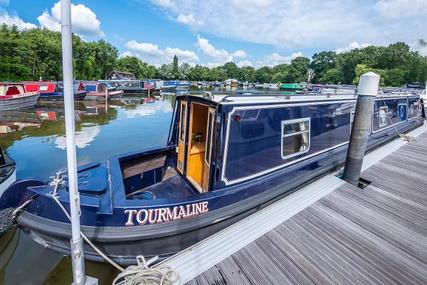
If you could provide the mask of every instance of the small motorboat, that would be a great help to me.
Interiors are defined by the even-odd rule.
[[[34,107],[39,97],[39,92],[35,91],[34,92],[30,92],[26,90],[24,85],[20,83],[0,83],[0,111],[13,110],[21,109]]]
[[[8,156],[3,151],[0,146],[0,198],[2,195],[10,185],[15,182],[16,178],[16,168],[15,161]]]
[[[64,99],[63,86],[62,82],[35,81],[36,82],[24,82],[25,87],[27,91],[39,92],[40,96],[39,100],[44,101],[63,101]],[[73,85],[74,101],[80,101],[84,99],[86,95],[86,91],[82,82],[76,80]]]
[[[86,91],[87,92],[86,99],[105,100],[116,99],[120,99],[123,95],[123,90],[118,90],[109,83],[105,82],[101,82],[93,81],[91,82],[86,82],[84,83]]]
[[[177,96],[168,139],[166,145],[114,156],[104,162],[96,162],[81,166],[78,170],[78,187],[80,195],[81,229],[92,242],[109,257],[121,264],[131,264],[136,262],[136,256],[165,258],[182,250],[258,210],[307,182],[333,170],[344,163],[350,136],[357,97],[345,95],[322,96],[212,95],[202,97],[193,95]],[[61,207],[69,210],[68,176],[63,172],[58,172],[57,176],[48,182],[36,180],[26,180],[14,183],[6,192],[10,200],[0,199],[0,207],[22,207],[16,222],[32,239],[46,247],[66,254],[70,254],[71,224]],[[371,149],[390,140],[400,132],[405,132],[422,124],[420,113],[419,96],[398,95],[376,98],[372,128],[369,136],[367,148]],[[90,260],[102,261],[102,257],[86,244],[84,257]]]

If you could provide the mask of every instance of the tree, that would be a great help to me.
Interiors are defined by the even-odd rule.
[[[337,84],[342,82],[343,80],[343,76],[342,71],[336,68],[331,68],[333,69],[328,69],[318,81],[319,83],[326,84]]]
[[[368,66],[364,64],[358,64],[355,68],[355,75],[356,75],[353,81],[353,84],[358,85],[360,78],[361,75],[368,72],[374,72],[380,75],[380,86],[384,86],[384,70],[378,69],[373,68]]]
[[[332,69],[336,67],[336,53],[332,51],[323,51],[319,53],[315,53],[312,58],[310,65],[313,70],[315,74],[313,80],[315,82],[319,82],[319,79],[323,77],[327,71]]]

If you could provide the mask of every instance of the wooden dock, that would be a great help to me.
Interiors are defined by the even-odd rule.
[[[412,141],[373,165],[362,173],[362,177],[372,182],[363,190],[346,183],[267,233],[191,280],[188,284],[316,284],[427,284],[427,131]]]

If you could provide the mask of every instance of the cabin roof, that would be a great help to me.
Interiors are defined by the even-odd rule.
[[[302,102],[324,101],[351,100],[356,100],[356,94],[334,95],[284,95],[280,94],[274,95],[232,95],[209,93],[207,97],[200,94],[191,94],[183,95],[181,97],[190,96],[188,97],[202,98],[205,100],[218,104],[226,105],[239,104],[259,104],[272,103],[270,104],[279,103]],[[402,93],[398,94],[379,94],[376,98],[388,99],[392,98],[401,97],[416,96],[415,94]]]

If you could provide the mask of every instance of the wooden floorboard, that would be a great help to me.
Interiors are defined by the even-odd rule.
[[[187,283],[196,285],[255,284],[427,284],[427,131],[416,138],[416,141],[406,144],[362,173],[362,177],[372,182],[363,190],[348,184],[344,185],[297,214],[285,222]]]

